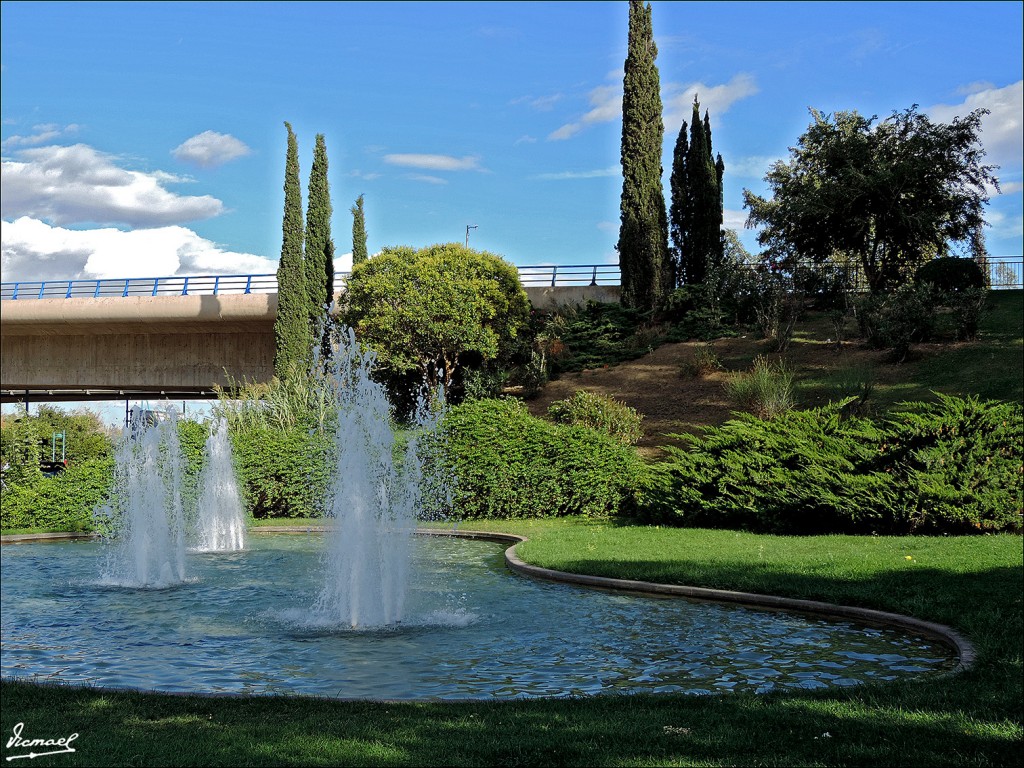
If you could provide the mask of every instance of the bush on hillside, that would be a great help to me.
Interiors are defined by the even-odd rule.
[[[972,259],[951,257],[942,257],[931,260],[920,267],[915,275],[914,282],[918,284],[929,284],[935,290],[941,293],[956,292],[971,289],[982,289],[986,287],[984,274],[978,263]]]
[[[610,397],[584,391],[577,391],[571,398],[555,401],[548,407],[548,415],[556,424],[581,425],[595,429],[627,445],[635,445],[643,435],[642,424],[643,416],[627,405]]]
[[[617,513],[631,495],[643,467],[634,450],[592,428],[575,425],[556,425],[530,415],[523,403],[512,400],[477,400],[452,408],[445,417],[438,443],[446,471],[457,479],[452,513],[459,518],[519,518],[575,515],[604,516]]]
[[[668,447],[670,458],[657,466],[640,499],[640,514],[654,522],[701,527],[739,528],[760,532],[795,534],[854,533],[891,534],[956,534],[1021,530],[1023,429],[1020,405],[940,396],[938,403],[911,405],[880,423],[843,414],[847,401],[811,411],[792,411],[767,422],[744,414],[720,427],[706,429],[704,436],[681,436],[691,443],[690,450]]]

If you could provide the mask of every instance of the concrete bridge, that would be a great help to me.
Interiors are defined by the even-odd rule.
[[[0,402],[124,399],[173,399],[215,397],[215,387],[234,381],[267,382],[273,377],[274,324],[277,308],[276,281],[272,275],[3,283],[0,295]],[[579,267],[520,267],[521,279],[534,307],[544,308],[557,304],[618,300],[618,267],[613,265]]]

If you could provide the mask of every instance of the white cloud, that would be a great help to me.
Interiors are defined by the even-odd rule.
[[[443,185],[448,184],[448,180],[440,177],[426,174],[407,174],[405,178],[416,181],[437,185]]]
[[[384,161],[393,165],[436,171],[449,171],[482,170],[479,164],[481,159],[477,156],[466,156],[459,158],[447,155],[431,154],[388,154],[384,156]]]
[[[576,121],[562,126],[548,135],[547,139],[551,141],[564,140],[570,138],[578,133],[587,126],[598,123],[610,122],[621,117],[622,107],[622,85],[603,85],[595,88],[589,93],[588,98],[592,108]]]
[[[752,76],[746,73],[736,74],[728,83],[713,86],[702,83],[693,83],[689,85],[668,84],[665,89],[668,94],[664,99],[664,120],[668,130],[677,132],[683,121],[689,122],[692,117],[692,106],[695,95],[699,99],[701,112],[708,111],[713,122],[728,111],[735,102],[752,95],[757,94],[759,90]]]
[[[334,270],[335,274],[346,273],[351,272],[353,264],[353,254],[350,252],[335,257],[333,261]]]
[[[2,252],[0,259],[4,281],[58,279],[85,279],[210,274],[241,274],[274,273],[278,262],[257,255],[227,251],[189,229],[177,226],[125,231],[112,228],[74,230],[53,226],[39,220],[25,216],[12,221],[4,221],[0,233]]]
[[[702,110],[709,110],[714,119],[728,111],[732,104],[741,99],[754,94],[759,90],[750,74],[740,73],[724,84],[712,86],[701,83],[694,83],[688,86],[681,86],[677,84],[667,84],[662,95],[664,107],[664,121],[669,130],[691,117],[694,94],[698,94]],[[548,141],[564,140],[573,137],[589,125],[613,121],[621,118],[622,108],[622,85],[616,84],[599,86],[590,92],[589,97],[592,109],[575,121],[563,125],[548,135]]]
[[[963,102],[953,105],[936,105],[923,110],[934,120],[948,124],[956,117],[961,117],[976,109],[983,108],[990,110],[991,114],[982,117],[981,141],[986,151],[986,161],[1000,166],[1002,170],[1019,169],[1024,161],[1024,125],[1021,118],[1024,113],[1024,79],[999,89],[988,83],[973,83],[960,90],[967,94]]]
[[[514,146],[518,146],[522,144],[532,144],[537,142],[537,139],[535,137],[528,135],[524,135],[515,140],[513,144]]]
[[[748,214],[744,211],[738,210],[725,209],[723,212],[723,227],[726,229],[732,229],[738,231],[742,231],[745,227]]]
[[[61,225],[80,223],[123,224],[135,227],[158,227],[217,216],[223,211],[223,202],[211,196],[181,196],[164,189],[163,183],[182,181],[180,177],[160,172],[148,173],[126,170],[116,165],[115,159],[83,144],[70,146],[51,146],[20,150],[16,159],[4,159],[0,171],[2,187],[0,214],[6,220],[27,216]]]
[[[35,146],[54,140],[63,136],[77,132],[80,128],[76,123],[61,127],[56,124],[41,124],[33,126],[34,134],[26,136],[13,135],[4,140],[0,145],[4,149],[11,149],[18,146]]]
[[[525,96],[512,100],[509,104],[516,105],[525,104],[537,111],[550,111],[558,102],[564,98],[562,93],[556,93],[541,97]]]
[[[622,173],[619,164],[602,169],[583,171],[572,171],[544,173],[535,176],[534,179],[545,180],[566,180],[581,179],[598,178],[618,176]]]
[[[208,130],[188,139],[172,151],[172,155],[179,161],[186,162],[204,168],[215,167],[244,156],[251,154],[251,150],[245,143],[230,135]]]

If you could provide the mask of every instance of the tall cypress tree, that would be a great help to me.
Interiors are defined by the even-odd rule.
[[[651,7],[640,0],[630,0],[629,15],[628,49],[624,69],[624,80],[621,158],[623,181],[620,210],[621,223],[618,244],[622,287],[621,300],[624,306],[645,309],[654,309],[662,295],[668,269],[668,225],[662,183],[661,155],[663,135],[662,108],[659,73],[655,63],[657,51],[653,36]]]
[[[274,367],[277,378],[286,379],[293,373],[304,372],[308,365],[312,341],[309,329],[309,308],[303,261],[303,222],[297,141],[290,124],[285,122],[288,133],[284,188],[284,207],[281,256],[277,272],[278,290],[278,305],[274,328],[275,334],[275,350]]]
[[[355,200],[355,205],[350,209],[353,216],[352,235],[353,246],[352,244],[353,266],[360,263],[364,262],[368,259],[367,240],[367,235],[365,227],[364,206],[364,197],[362,194]]]
[[[304,263],[306,286],[308,295],[310,328],[314,330],[324,325],[326,308],[334,299],[334,271],[333,267],[334,247],[331,235],[331,222],[332,208],[328,178],[328,164],[324,134],[316,134],[314,156],[309,180],[307,206]]]
[[[686,159],[688,152],[688,124],[684,121],[681,126],[674,148],[670,179],[671,203],[669,214],[670,232],[672,246],[671,251],[672,275],[670,289],[674,289],[683,278],[683,255],[686,251],[686,225],[688,218],[686,211],[688,186],[686,170]]]
[[[721,226],[723,214],[718,172],[710,150],[711,131],[707,112],[702,123],[699,113],[699,101],[695,95],[690,128],[690,140],[686,160],[687,196],[684,243],[685,247],[681,261],[681,276],[684,284],[704,283],[708,268],[720,262],[722,253]]]

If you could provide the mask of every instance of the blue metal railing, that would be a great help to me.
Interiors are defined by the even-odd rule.
[[[166,277],[0,282],[0,299],[9,300],[55,298],[89,298],[143,296],[173,296],[272,293],[277,291],[276,274],[173,276]],[[522,285],[528,287],[614,286],[620,285],[620,270],[617,264],[585,265],[550,265],[517,267]],[[1024,259],[1020,256],[989,256],[988,260],[991,288],[996,289],[1024,288]],[[341,290],[349,273],[339,273],[336,277],[335,290]]]
[[[277,291],[277,274],[254,274],[248,275],[171,276],[164,277],[54,280],[6,282],[0,283],[0,299],[7,300],[58,298],[86,298],[148,296],[173,296],[272,293]],[[618,264],[564,266],[558,265],[518,267],[521,283],[526,286],[618,285],[620,275]],[[335,288],[340,291],[349,273],[338,273],[336,277]]]

